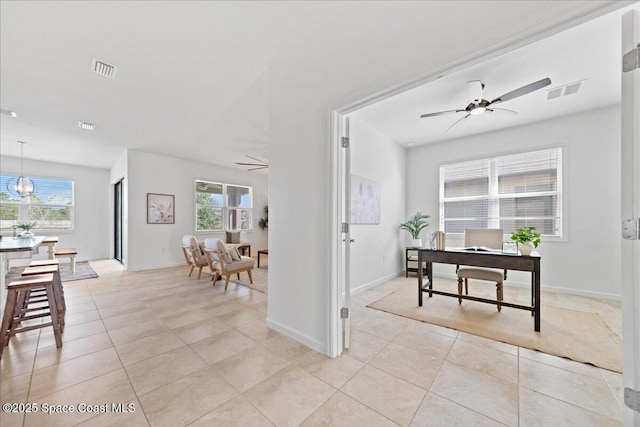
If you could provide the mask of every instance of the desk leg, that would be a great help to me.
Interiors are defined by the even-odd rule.
[[[539,268],[533,272],[534,278],[535,299],[534,314],[534,330],[539,333],[541,329],[541,321],[540,317],[541,313],[540,288],[540,272]]]
[[[54,257],[55,251],[55,244],[50,244],[52,245],[47,245],[48,247],[48,259],[51,260],[55,259],[55,255]]]
[[[433,277],[432,262],[427,262],[426,265],[428,280],[429,280],[428,285],[429,290],[433,289]],[[428,294],[430,299],[434,295],[430,292]]]
[[[418,250],[418,266],[417,270],[418,280],[418,305],[421,306],[423,305],[423,293],[422,289],[423,285],[423,281],[422,256],[422,252]]]

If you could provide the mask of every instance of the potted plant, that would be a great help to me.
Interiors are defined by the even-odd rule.
[[[16,227],[24,231],[20,232],[20,236],[25,237],[30,237],[34,235],[32,231],[31,230],[35,225],[35,223],[20,223],[22,224],[17,224]]]
[[[259,221],[259,225],[262,230],[263,230],[266,228],[268,228],[268,205],[266,205],[263,210],[264,212],[265,218],[261,218]]]
[[[537,248],[540,243],[541,239],[540,233],[535,232],[535,227],[520,227],[517,232],[511,234],[511,240],[515,241],[518,245],[518,248],[521,254],[522,255],[529,256],[533,249],[533,247]]]
[[[422,214],[418,211],[415,215],[406,222],[400,225],[400,229],[406,230],[411,233],[412,239],[412,247],[422,247],[422,239],[420,239],[420,232],[425,228],[429,226],[429,222],[425,220],[431,217],[426,214]]]

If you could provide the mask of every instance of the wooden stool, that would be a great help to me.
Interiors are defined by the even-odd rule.
[[[46,273],[23,278],[13,281],[7,285],[7,298],[0,331],[0,357],[1,359],[4,347],[8,346],[10,337],[18,333],[25,332],[30,330],[52,326],[57,348],[62,347],[62,342],[58,316],[58,311],[55,304],[55,297],[53,287],[54,278],[52,273]],[[24,292],[40,288],[44,287],[49,305],[44,307],[30,308],[21,309],[19,316],[15,316],[19,294]],[[38,318],[47,316],[50,316],[52,321],[24,327],[19,327],[19,322],[18,317],[22,320],[26,320]],[[45,310],[49,311],[37,314],[25,315],[31,312]]]
[[[32,260],[29,266],[32,267],[42,266],[53,265],[58,265],[60,264],[59,260],[55,259],[48,259],[44,260]]]
[[[55,258],[64,257],[68,257],[71,259],[70,260],[71,271],[73,275],[75,272],[75,268],[76,264],[75,259],[77,252],[75,248],[56,248],[54,252],[54,254]]]
[[[56,304],[61,333],[64,331],[66,307],[64,296],[64,292],[58,266],[59,265],[49,265],[29,267],[25,268],[21,276],[26,277],[41,274],[49,273],[53,274],[53,285],[54,295],[56,299]],[[31,302],[42,302],[41,298],[45,296],[44,288],[26,291],[22,295],[18,300],[18,307],[26,308],[27,305]]]

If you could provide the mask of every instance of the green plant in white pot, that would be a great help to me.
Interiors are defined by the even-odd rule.
[[[20,234],[20,236],[27,237],[33,236],[35,234],[30,230],[34,229],[35,223],[22,223],[16,225],[16,228],[23,230]]]
[[[535,227],[520,227],[517,232],[511,234],[511,240],[515,241],[518,244],[518,248],[521,254],[522,255],[529,256],[535,246],[536,249],[540,243],[541,239],[540,233],[535,232]]]
[[[429,226],[429,222],[425,220],[431,217],[427,214],[423,214],[418,211],[415,215],[406,222],[401,224],[399,228],[406,230],[411,234],[412,238],[412,247],[422,247],[422,239],[420,239],[420,232],[424,229]]]

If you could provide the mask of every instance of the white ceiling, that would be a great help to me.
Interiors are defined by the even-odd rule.
[[[419,87],[358,110],[355,114],[376,129],[397,143],[406,146],[415,146],[443,141],[520,125],[620,103],[621,63],[620,16],[630,8],[625,8],[588,22],[514,51],[443,77]],[[458,113],[420,119],[421,114],[450,110],[464,109],[470,101],[467,92],[466,81],[479,80],[486,84],[483,93],[485,99],[492,100],[510,91],[546,77],[551,79],[551,85],[532,93],[494,106],[517,111],[519,115],[486,114],[471,116],[447,131],[452,124],[467,114]],[[549,100],[546,91],[565,85],[584,80],[582,88],[578,93]]]
[[[281,96],[270,92],[270,81],[292,78],[295,84],[316,85],[319,95],[328,83],[340,88],[346,96],[344,106],[364,95],[349,89],[356,80],[360,89],[369,85],[372,93],[383,89],[381,82],[405,82],[412,70],[395,64],[413,64],[424,71],[424,56],[436,67],[467,56],[469,49],[485,49],[549,30],[562,23],[630,2],[517,1],[325,2],[111,1],[107,2],[0,1],[0,108],[17,112],[18,118],[0,115],[0,155],[20,156],[19,140],[27,141],[25,158],[108,168],[129,148],[226,166],[248,160],[245,155],[269,159],[270,112]],[[367,119],[398,142],[426,143],[440,138],[453,117],[418,120],[421,113],[467,105],[465,83],[468,79],[483,79],[488,99],[547,75],[557,84],[588,78],[583,94],[557,101],[579,108],[616,103],[615,93],[599,85],[611,72],[608,67],[595,66],[588,60],[608,49],[613,34],[583,30],[580,41],[568,42],[580,47],[580,52],[551,47],[528,47],[511,57],[445,77],[424,88],[425,93],[412,92],[369,109]],[[544,109],[526,105],[542,94],[532,94],[504,105],[522,113],[510,125],[557,114],[567,108],[546,103]],[[119,66],[114,80],[89,71],[93,56]],[[489,130],[480,123],[466,125],[456,133]],[[93,123],[97,127],[91,132],[79,129],[78,121]],[[578,69],[554,63],[572,58]],[[594,63],[619,61],[618,56],[605,56]],[[553,59],[551,52],[562,52],[562,57]],[[470,22],[481,22],[477,31]],[[619,77],[613,72],[610,81]]]

